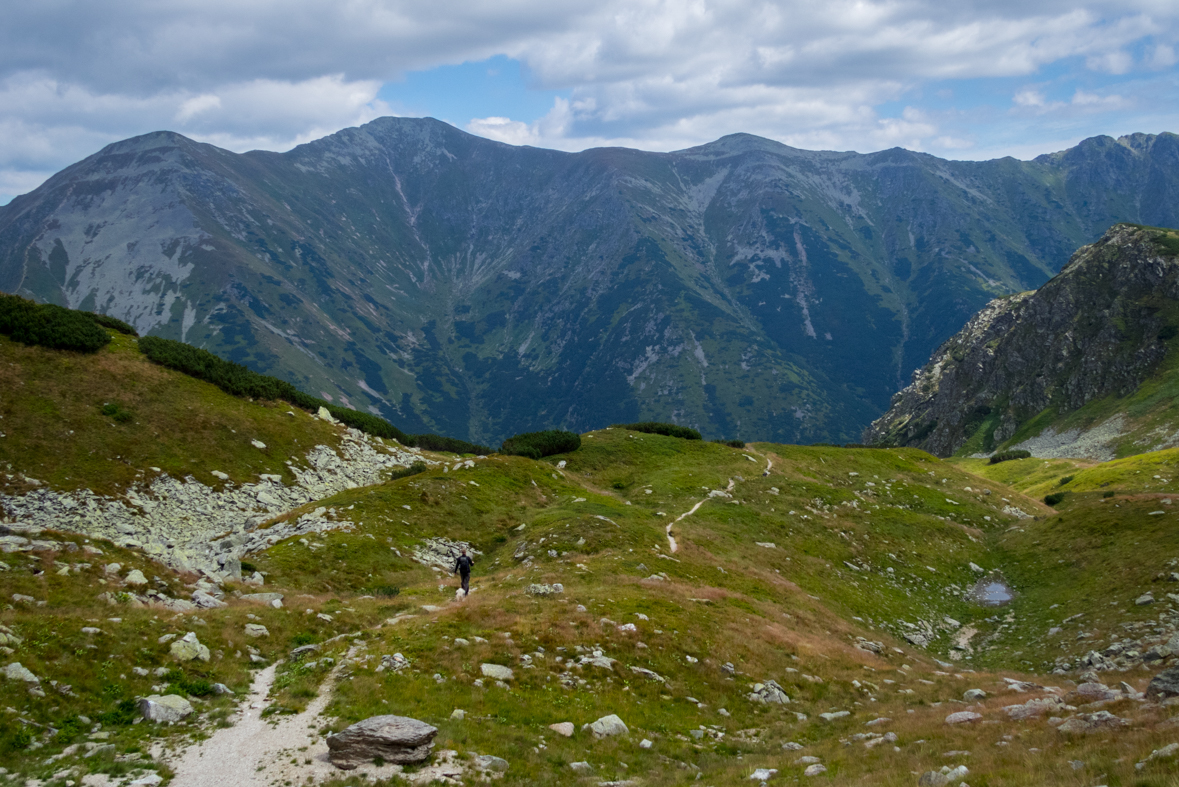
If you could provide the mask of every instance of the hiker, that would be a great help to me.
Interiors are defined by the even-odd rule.
[[[471,569],[473,565],[473,561],[467,554],[466,549],[462,549],[460,555],[456,560],[452,573],[458,573],[461,578],[461,585],[464,595],[469,595],[469,582]]]

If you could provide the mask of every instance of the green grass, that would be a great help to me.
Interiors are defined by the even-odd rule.
[[[751,444],[743,448],[612,428],[583,435],[580,450],[540,461],[497,455],[452,472],[439,466],[308,504],[335,508],[342,528],[282,541],[248,559],[285,598],[282,610],[233,601],[230,585],[230,607],[180,615],[97,600],[100,592],[124,590],[101,568],[111,560],[140,569],[171,596],[184,597],[192,580],[104,542],[102,557],[72,552],[3,555],[0,589],[48,601],[46,605],[0,610],[0,622],[25,639],[11,656],[44,678],[71,684],[78,698],[34,698],[8,680],[0,684],[0,704],[64,733],[31,736],[43,749],[18,749],[14,733],[0,740],[0,761],[25,777],[52,775],[40,762],[86,735],[76,716],[104,717],[118,747],[147,747],[153,738],[204,734],[227,721],[234,699],[204,694],[211,682],[225,682],[242,696],[253,674],[248,648],[274,663],[302,644],[319,644],[319,650],[280,664],[268,715],[297,712],[328,688],[333,692],[324,724],[335,729],[374,714],[412,715],[438,727],[437,749],[502,756],[511,763],[502,785],[569,785],[571,761],[590,761],[597,780],[639,778],[648,785],[683,784],[700,772],[702,784],[743,784],[754,767],[778,768],[784,781],[802,772],[793,760],[803,754],[821,757],[832,783],[912,785],[915,772],[941,767],[946,750],[970,750],[971,785],[1082,785],[1066,761],[1081,758],[1115,784],[1166,783],[1161,763],[1136,772],[1133,763],[1172,739],[1154,716],[1115,738],[1067,741],[1046,723],[949,728],[943,723],[967,687],[984,687],[988,719],[1002,718],[1002,705],[1022,699],[1003,694],[999,677],[1008,670],[1045,684],[1058,658],[1074,659],[1129,624],[1145,623],[1158,613],[1132,601],[1179,551],[1179,533],[1164,502],[1179,451],[1144,455],[1101,465],[1028,459],[988,465],[984,459],[944,462],[920,451]],[[156,682],[194,696],[200,718],[173,729],[119,723],[119,703],[151,691]],[[437,535],[470,542],[478,551],[471,596],[455,602],[456,578],[411,560],[414,547]],[[1017,594],[1002,610],[979,607],[965,597],[978,576],[970,563],[1001,572]],[[175,665],[158,637],[192,631],[214,652],[208,664]],[[901,752],[852,740],[877,715],[892,717]],[[629,739],[594,741],[579,726],[614,712],[633,729]],[[947,670],[952,635],[946,616],[978,629],[972,654]],[[785,707],[750,702],[751,684],[773,678],[793,700]],[[507,690],[480,678],[483,662],[509,665],[516,673]],[[929,650],[906,643],[904,622],[932,625]],[[67,760],[90,772],[126,767],[113,757]],[[618,661],[610,669],[568,662],[595,649]],[[530,583],[563,583],[564,594],[542,599],[524,593]],[[408,657],[408,670],[377,672],[382,655]],[[1069,491],[1056,512],[1035,501],[1046,490]],[[697,511],[672,526],[679,550],[671,554],[666,526],[702,500]],[[885,643],[880,655],[853,648],[856,636]],[[547,726],[565,720],[580,728],[569,740]],[[247,639],[246,622],[265,624],[269,637]],[[819,713],[848,709],[851,717],[826,723]],[[71,412],[68,398],[44,396],[60,412]],[[631,665],[655,671],[666,684],[637,675]],[[796,755],[780,749],[789,739],[807,746]],[[92,564],[59,577],[61,563]],[[150,399],[125,404],[140,418]],[[1020,519],[1003,510],[1016,506],[1038,518]],[[1144,672],[1117,675],[1144,686]],[[84,624],[103,628],[103,635],[82,635]],[[338,683],[324,685],[336,665],[342,665]],[[1082,612],[1061,634],[1046,633]]]
[[[222,483],[210,473],[217,469],[239,483],[257,481],[259,474],[272,473],[294,480],[284,461],[300,457],[317,444],[338,445],[337,429],[287,404],[254,403],[227,395],[212,385],[154,365],[140,356],[131,337],[115,333],[111,343],[91,356],[25,346],[0,336],[0,388],[6,392],[0,403],[0,465],[63,490],[87,488],[103,494],[115,494],[138,482],[151,481],[155,467],[179,479],[190,475],[214,487]],[[10,494],[30,488],[20,478],[0,476],[0,485]],[[267,448],[256,449],[250,441],[259,439]]]

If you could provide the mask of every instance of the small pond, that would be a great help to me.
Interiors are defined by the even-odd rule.
[[[1013,591],[1001,578],[989,577],[981,580],[975,585],[971,593],[973,600],[984,606],[1002,606],[1013,600]]]

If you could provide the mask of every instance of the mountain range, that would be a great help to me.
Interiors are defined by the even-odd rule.
[[[119,317],[145,333],[185,340],[338,403],[380,414],[408,432],[436,432],[487,443],[529,429],[560,426],[580,431],[611,422],[656,419],[697,427],[709,437],[755,437],[785,442],[853,441],[932,351],[994,297],[1040,286],[1061,268],[1076,247],[1094,240],[1116,221],[1179,225],[1179,136],[1097,137],[1031,161],[956,162],[899,149],[870,154],[802,151],[743,133],[672,154],[614,148],[568,153],[491,142],[431,119],[384,118],[283,152],[233,153],[165,131],[112,144],[0,209],[0,290]]]

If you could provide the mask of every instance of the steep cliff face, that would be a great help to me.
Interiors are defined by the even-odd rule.
[[[1112,227],[1097,243],[1080,248],[1059,275],[1037,290],[993,300],[935,352],[927,365],[914,374],[912,383],[894,396],[889,411],[864,432],[865,443],[917,446],[943,457],[963,450],[988,452],[1007,443],[1008,448],[1045,432],[1058,435],[1071,429],[1074,441],[1099,420],[1119,419],[1102,445],[1083,449],[1116,452],[1113,444],[1137,426],[1125,420],[1150,414],[1142,396],[1132,402],[1148,380],[1165,383],[1171,377],[1167,362],[1179,332],[1179,232],[1123,224]],[[1170,433],[1153,423],[1159,440],[1139,446],[1140,450],[1158,446]],[[1054,448],[1070,453],[1059,439]]]
[[[801,151],[745,134],[669,154],[605,148],[574,154],[496,144],[429,119],[386,118],[285,152],[234,154],[163,131],[112,145],[0,209],[0,290],[112,314],[147,332],[188,341],[330,399],[381,414],[409,432],[432,431],[490,443],[515,432],[558,425],[580,431],[620,420],[669,419],[717,436],[745,436],[794,442],[854,440],[913,368],[991,298],[1043,284],[1074,249],[1120,220],[1176,225],[1179,137],[1099,138],[1037,161],[951,162],[898,149],[869,155]]]

